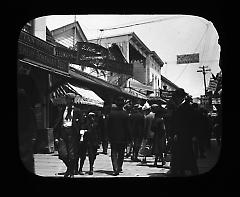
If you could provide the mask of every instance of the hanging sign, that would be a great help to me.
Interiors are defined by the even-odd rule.
[[[77,55],[77,64],[88,67],[92,67],[98,69],[110,71],[115,72],[120,74],[133,75],[133,65],[128,63],[119,55],[118,50],[116,50],[116,46],[110,50],[107,49],[99,45],[93,43],[85,42],[78,42],[77,44],[78,48]]]
[[[165,100],[170,100],[171,99],[174,92],[175,91],[171,91],[165,90],[160,89],[160,97]]]
[[[177,55],[177,64],[182,64],[195,63],[199,63],[199,53],[193,53],[193,54]]]

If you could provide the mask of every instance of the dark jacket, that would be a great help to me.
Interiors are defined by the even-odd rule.
[[[108,127],[107,129],[108,117],[109,115],[108,114],[104,116],[106,117],[104,118],[102,113],[98,120],[98,126],[100,133],[100,137],[102,141],[107,139],[108,131],[107,132]]]
[[[83,136],[83,140],[86,144],[91,145],[98,146],[100,142],[100,138],[98,125],[97,120],[89,120],[91,119],[87,117],[85,121],[85,123],[82,128],[87,130],[87,132],[85,132]]]
[[[181,105],[180,105],[177,110],[173,113],[173,117],[172,121],[174,133],[177,134],[177,139],[174,143],[172,163],[174,163],[174,166],[177,166],[178,169],[190,169],[194,167],[192,166],[196,166],[196,159],[194,155],[192,143],[192,139],[195,135],[194,131],[195,127],[194,112],[192,108],[189,104],[185,103]]]
[[[108,136],[110,143],[128,143],[130,140],[130,135],[129,120],[128,113],[120,109],[113,109],[109,115],[108,128]]]
[[[142,113],[138,112],[133,112],[131,116],[130,116],[131,132],[131,138],[132,140],[137,138],[139,139],[143,138],[144,132],[143,134],[144,130],[144,115]]]

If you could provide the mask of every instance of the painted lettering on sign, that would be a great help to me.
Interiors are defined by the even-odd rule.
[[[53,45],[42,40],[24,31],[21,31],[19,37],[19,41],[28,45],[34,48],[36,48],[49,54],[50,55],[54,55],[54,47]]]
[[[70,62],[71,63],[76,63],[77,57],[77,51],[62,47],[58,46],[56,46],[55,49],[55,56],[62,59]]]
[[[78,42],[77,63],[84,66],[91,67],[99,69],[106,70],[122,74],[131,75],[132,77],[133,73],[133,65],[129,64],[125,61],[123,61],[123,58],[117,58],[116,55],[107,49],[99,45],[93,43],[83,42]],[[117,56],[120,57],[119,53]]]
[[[182,64],[195,63],[199,63],[199,53],[195,53],[193,54],[177,55],[177,64]]]
[[[28,59],[42,64],[55,69],[68,73],[68,62],[66,61],[61,60],[52,55],[47,54],[42,51],[32,47],[26,44],[19,42],[18,43],[18,55]]]

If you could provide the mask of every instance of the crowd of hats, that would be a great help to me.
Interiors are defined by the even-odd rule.
[[[112,104],[112,108],[123,107],[125,108],[123,109],[127,109],[131,108],[131,105],[129,100],[125,100],[124,97],[118,97],[117,100],[116,98]],[[155,104],[155,103],[151,105],[146,101],[142,107],[140,104],[136,104],[132,107],[135,109],[150,110],[152,108],[165,109],[161,105]],[[173,93],[172,98],[183,98],[185,97],[187,101],[187,98],[191,99],[190,98],[186,92],[181,88],[179,88]],[[76,95],[73,93],[67,93],[66,96],[66,98],[74,99]]]

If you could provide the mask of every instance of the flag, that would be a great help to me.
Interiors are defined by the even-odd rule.
[[[212,78],[215,80],[217,80],[217,77],[213,75],[215,74],[211,73],[212,74]]]

